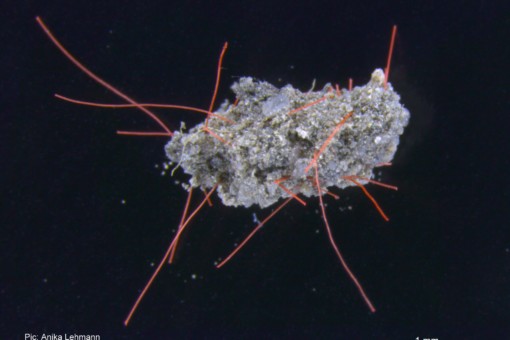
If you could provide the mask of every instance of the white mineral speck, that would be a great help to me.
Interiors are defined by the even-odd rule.
[[[299,136],[304,139],[308,138],[309,134],[308,132],[300,127],[299,127],[295,130]]]

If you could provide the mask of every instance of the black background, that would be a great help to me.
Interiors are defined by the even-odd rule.
[[[510,331],[510,260],[508,155],[510,146],[508,108],[509,10],[504,1],[370,2],[319,1],[301,2],[142,1],[2,2],[0,70],[1,231],[0,334],[6,339],[23,338],[24,334],[102,334],[102,339],[199,337],[390,338],[396,339],[509,337]],[[218,271],[213,265],[253,228],[253,212],[261,219],[271,210],[225,208],[215,196],[213,208],[204,208],[185,235],[175,265],[164,267],[127,329],[121,323],[164,252],[180,218],[186,194],[169,176],[160,176],[165,138],[117,137],[116,129],[153,130],[158,127],[140,112],[81,107],[54,99],[54,92],[85,100],[122,103],[118,98],[88,78],[60,54],[35,23],[35,15],[40,15],[58,38],[83,64],[140,102],[177,103],[207,108],[212,93],[218,55],[224,41],[229,42],[218,99],[233,98],[228,86],[240,76],[249,75],[282,86],[289,83],[305,91],[315,78],[320,88],[327,82],[365,84],[374,68],[384,67],[392,24],[399,25],[390,80],[412,114],[392,167],[381,171],[383,181],[400,186],[398,192],[368,186],[391,219],[386,224],[358,188],[338,192],[340,201],[328,199],[328,215],[341,250],[378,310],[371,315],[328,244],[315,198],[304,210],[296,201],[273,219],[230,264]],[[191,126],[204,118],[194,113],[158,111],[173,130],[183,119]]]

